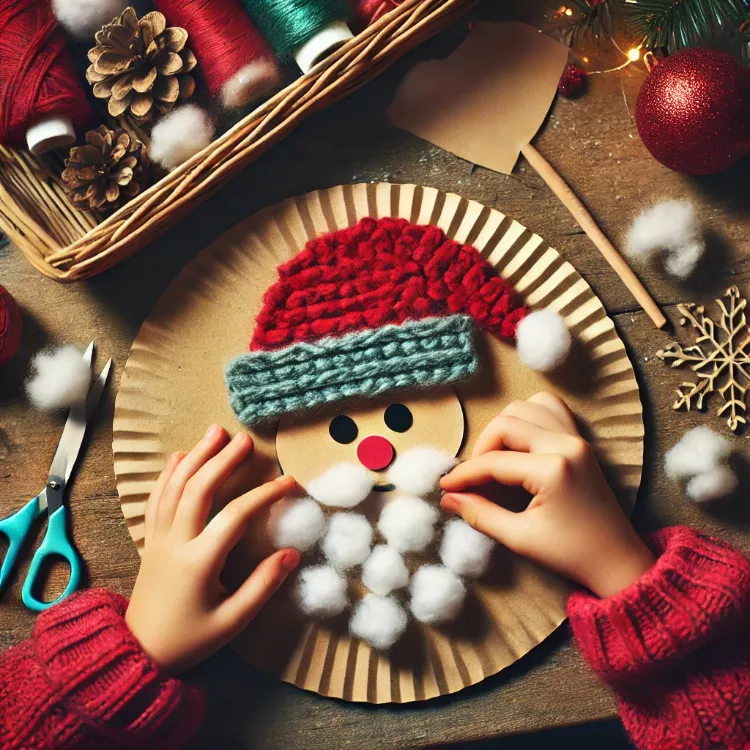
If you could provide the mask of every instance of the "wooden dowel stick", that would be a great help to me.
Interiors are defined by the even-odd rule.
[[[654,300],[625,260],[600,229],[591,215],[584,205],[568,185],[543,156],[530,144],[522,148],[521,152],[534,169],[570,212],[580,226],[592,241],[658,329],[664,327],[667,321],[665,317]]]

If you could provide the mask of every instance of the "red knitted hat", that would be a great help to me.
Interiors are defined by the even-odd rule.
[[[473,374],[479,368],[472,335],[476,326],[504,339],[513,339],[528,312],[508,282],[501,278],[474,248],[451,240],[436,226],[415,226],[402,218],[363,219],[355,226],[313,239],[299,255],[278,268],[279,280],[267,290],[248,353],[233,360],[226,373],[233,407],[242,422],[252,423],[353,396],[374,396],[399,387],[428,386],[450,383]]]

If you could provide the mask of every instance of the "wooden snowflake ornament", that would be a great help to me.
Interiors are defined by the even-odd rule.
[[[692,303],[678,304],[678,309],[682,316],[681,325],[690,324],[697,333],[696,344],[685,347],[676,342],[655,354],[674,369],[687,364],[697,377],[696,382],[683,382],[677,389],[678,397],[672,406],[676,410],[682,408],[703,410],[705,397],[717,391],[725,401],[717,411],[717,416],[726,416],[727,424],[733,432],[747,423],[747,409],[746,395],[750,384],[750,329],[747,324],[746,310],[747,302],[741,294],[737,286],[731,286],[717,302],[721,312],[718,324],[705,314],[705,306]]]

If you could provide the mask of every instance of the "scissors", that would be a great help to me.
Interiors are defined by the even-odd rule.
[[[51,464],[45,488],[19,511],[0,521],[0,534],[4,534],[9,540],[9,546],[0,571],[0,591],[2,591],[19,559],[21,551],[30,536],[35,520],[46,511],[48,515],[48,524],[44,539],[34,554],[22,590],[22,600],[26,607],[35,612],[41,612],[66,598],[78,588],[82,575],[82,561],[69,536],[66,507],[63,501],[65,490],[80,452],[87,424],[99,402],[111,369],[111,358],[92,385],[85,399],[71,407],[55,454]],[[35,592],[41,590],[42,572],[46,561],[54,557],[62,557],[70,568],[68,583],[63,593],[53,601],[45,602],[38,599]],[[91,342],[82,358],[91,368],[95,344]]]

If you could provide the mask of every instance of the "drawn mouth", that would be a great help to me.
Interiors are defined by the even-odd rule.
[[[388,483],[375,483],[373,486],[373,490],[377,492],[389,492],[395,490],[395,485]]]

